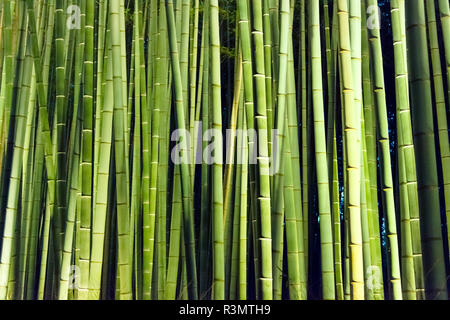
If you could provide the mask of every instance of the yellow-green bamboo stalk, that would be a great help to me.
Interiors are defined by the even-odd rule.
[[[361,223],[360,196],[360,152],[358,151],[360,132],[359,112],[354,109],[354,98],[351,53],[348,2],[344,0],[338,0],[337,4],[338,15],[340,60],[341,68],[341,88],[343,100],[343,107],[345,131],[344,137],[345,141],[345,152],[347,160],[347,164],[345,169],[348,180],[348,211],[350,223],[350,233],[349,235],[351,260],[351,288],[352,298],[356,300],[360,300],[364,299],[364,274]]]

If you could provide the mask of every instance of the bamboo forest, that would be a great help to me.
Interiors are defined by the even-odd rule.
[[[450,286],[450,120],[450,0],[0,0],[0,300],[447,300]]]

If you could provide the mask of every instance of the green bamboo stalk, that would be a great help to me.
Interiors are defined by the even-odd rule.
[[[273,113],[274,97],[272,85],[272,64],[271,27],[268,0],[264,0],[263,5],[263,11],[264,49],[265,68],[266,96],[267,118],[268,144],[269,155],[273,154],[272,153],[272,130],[274,121],[273,120]],[[272,184],[272,178],[271,181]]]
[[[191,134],[191,148],[192,174],[192,180],[195,176],[195,165],[196,149],[198,141],[197,140],[197,135],[198,129],[195,124],[197,120],[195,115],[198,113],[196,109],[197,95],[197,79],[199,76],[198,86],[201,87],[201,82],[202,72],[200,71],[197,78],[198,66],[198,55],[199,29],[199,13],[200,7],[199,0],[195,0],[193,8],[194,13],[193,16],[193,20],[189,20],[193,26],[192,35],[190,38],[190,48],[191,46],[189,57],[190,62],[189,65],[189,89],[190,107],[189,126]]]
[[[92,242],[89,279],[89,299],[99,299],[101,286],[101,273],[103,261],[105,242],[105,231],[108,208],[108,188],[104,187],[109,185],[111,160],[113,115],[114,111],[113,90],[113,79],[112,52],[110,44],[110,32],[106,33],[106,52],[103,61],[105,73],[104,78],[105,81],[103,87],[96,90],[102,90],[104,97],[102,102],[96,105],[100,109],[101,123],[98,129],[100,137],[100,142],[98,150],[99,154],[97,177],[97,181],[95,191],[96,196],[95,209],[92,221]]]
[[[309,147],[311,142],[308,128],[309,124],[308,125],[307,84],[307,53],[306,40],[307,35],[306,14],[306,1],[302,0],[300,2],[300,38],[299,53],[300,57],[299,76],[299,95],[298,104],[301,111],[302,144],[302,151],[301,155],[302,167],[302,203],[303,225],[303,238],[305,255],[305,269],[306,277],[308,277],[308,260],[309,242],[308,238],[309,232],[308,228],[309,222],[309,195],[308,186],[310,179],[310,171],[308,166],[310,163],[310,158]]]
[[[180,261],[181,226],[182,220],[181,221],[183,207],[182,209],[181,187],[180,166],[176,165],[174,169],[174,177],[172,210],[170,230],[169,249],[166,282],[165,294],[164,298],[167,300],[175,300],[176,295],[178,272]]]
[[[298,110],[296,105],[297,97],[295,78],[294,56],[293,43],[291,40],[289,44],[288,63],[287,96],[287,107],[288,111],[287,116],[288,121],[287,125],[290,136],[290,144],[292,159],[292,165],[294,196],[295,199],[301,199],[302,194],[301,185],[300,151],[298,123]],[[305,253],[303,238],[303,220],[304,220],[301,206],[294,206],[296,215],[296,220],[298,260],[300,276],[300,281],[301,299],[306,299],[307,292],[305,264],[304,251]],[[293,34],[293,23],[295,7],[294,6],[294,2],[291,2],[291,11],[290,34]]]
[[[237,231],[238,223],[238,216],[236,213],[236,207],[239,208],[240,197],[237,189],[235,191],[234,209],[233,206],[233,187],[234,183],[240,189],[240,175],[237,171],[242,169],[236,168],[234,159],[236,155],[236,137],[238,133],[236,130],[239,105],[241,101],[242,81],[242,75],[243,71],[241,57],[241,53],[237,54],[235,66],[235,80],[233,102],[230,124],[230,133],[227,132],[227,146],[226,162],[224,178],[224,225],[225,234],[224,238],[225,246],[225,257],[226,261],[230,261],[232,256],[236,264],[229,264],[225,266],[226,294],[227,299],[231,299],[231,291],[234,291],[233,295],[236,296],[236,288],[237,282],[235,278],[237,275],[237,255],[238,235]],[[237,166],[241,165],[238,160]],[[234,277],[231,276],[234,272]]]
[[[428,37],[431,61],[431,68],[433,76],[434,98],[434,103],[436,116],[439,141],[439,146],[442,170],[442,176],[444,188],[444,196],[446,217],[450,217],[450,148],[447,121],[446,101],[445,97],[441,61],[436,16],[436,10],[434,1],[427,0],[425,3],[426,7],[426,14]]]
[[[378,171],[377,157],[376,136],[377,132],[376,123],[376,115],[374,112],[374,96],[373,83],[371,77],[371,57],[369,47],[368,22],[367,13],[371,12],[366,5],[365,1],[362,1],[362,16],[362,37],[363,35],[362,47],[363,101],[366,145],[367,153],[367,162],[368,172],[366,176],[369,180],[369,184],[370,195],[367,193],[369,220],[369,232],[372,268],[374,273],[372,275],[372,284],[375,284],[374,299],[382,299],[383,293],[383,278],[379,277],[382,269],[381,245],[379,221],[378,200],[377,169]]]
[[[189,296],[193,299],[197,299],[198,295],[197,290],[197,278],[195,252],[194,226],[193,215],[191,205],[192,196],[191,186],[190,169],[188,163],[190,158],[189,153],[185,139],[181,139],[180,143],[181,169],[182,184],[183,206],[184,226],[185,230],[184,234],[185,240],[187,260],[187,267],[188,277],[192,283],[189,289]],[[166,3],[167,10],[169,31],[171,58],[172,68],[174,79],[176,102],[177,126],[179,130],[184,130],[186,125],[184,110],[184,103],[182,91],[182,85],[178,52],[176,41],[176,36],[175,19],[173,9],[173,0]]]
[[[361,197],[361,226],[363,246],[364,279],[367,284],[370,277],[370,271],[372,267],[371,262],[369,239],[368,220],[367,197],[365,185],[364,163],[363,158],[366,152],[365,139],[364,117],[363,110],[362,79],[362,45],[361,41],[362,35],[361,2],[357,1],[350,2],[350,26],[352,53],[352,68],[353,72],[355,112],[361,115],[356,117],[361,124],[361,136],[358,137],[361,148]],[[373,300],[373,286],[365,285],[365,290],[366,300]]]
[[[230,256],[231,264],[229,279],[229,284],[227,284],[229,292],[226,296],[228,300],[236,300],[237,295],[238,291],[239,277],[239,249],[240,221],[240,217],[238,209],[240,208],[241,184],[241,179],[240,175],[241,171],[239,166],[236,169],[236,189],[235,195],[236,195],[234,203],[235,205],[232,218],[233,218],[231,252]]]
[[[24,182],[22,185],[22,207],[23,223],[20,232],[21,240],[20,238],[18,277],[18,288],[19,292],[17,294],[18,299],[25,299],[26,267],[29,255],[27,254],[30,241],[31,223],[32,190],[33,174],[32,175],[34,153],[36,137],[36,120],[35,115],[36,95],[35,74],[32,72],[31,81],[30,92],[27,115],[27,120],[24,145],[23,160],[23,177]]]
[[[149,224],[150,228],[150,232],[149,236],[150,242],[150,255],[149,260],[150,266],[150,270],[152,270],[153,262],[153,251],[154,243],[155,225],[157,194],[158,165],[159,161],[158,157],[159,155],[159,144],[160,122],[160,116],[159,101],[162,101],[162,95],[164,95],[164,88],[158,85],[155,89],[155,105],[152,111],[152,131],[151,152],[150,185],[150,209],[149,216],[150,220]],[[160,77],[164,75],[164,64],[158,62],[157,67],[157,72],[156,79],[157,83],[164,83]],[[159,47],[158,50],[165,52],[166,48],[162,46],[165,44],[164,38],[159,37],[158,42]],[[151,282],[151,273],[150,275],[150,284]],[[158,56],[162,55],[159,52]],[[150,291],[153,289],[150,286]]]
[[[450,30],[450,4],[444,0],[438,0],[438,6],[440,14],[440,19],[442,31],[444,47],[446,67],[447,73],[447,81],[448,101],[450,101],[450,42],[449,38]]]
[[[361,226],[360,191],[360,156],[358,140],[360,136],[360,122],[358,120],[360,112],[355,110],[353,85],[354,87],[352,68],[349,23],[349,14],[347,2],[343,0],[337,2],[339,34],[339,44],[341,69],[341,88],[343,103],[343,118],[345,129],[344,137],[345,141],[345,153],[347,161],[345,169],[348,181],[348,209],[350,233],[349,234],[351,261],[352,266],[351,271],[351,288],[352,298],[356,300],[364,299],[364,281],[363,258]]]
[[[370,48],[373,66],[373,78],[378,127],[379,137],[378,139],[381,153],[380,159],[382,170],[382,176],[384,207],[386,213],[387,225],[387,229],[390,251],[390,272],[389,276],[392,287],[393,299],[402,299],[401,288],[400,267],[397,236],[396,217],[394,201],[393,183],[392,178],[390,152],[390,147],[388,127],[383,68],[380,35],[380,23],[378,15],[374,15],[375,25],[373,28],[368,28]],[[375,6],[376,2],[369,0],[365,4]]]
[[[425,23],[425,11],[424,2],[420,0],[412,0],[405,3],[408,52],[412,52],[408,60],[411,100],[411,104],[414,135],[414,140],[417,152],[416,154],[420,211],[423,217],[421,228],[426,295],[427,299],[447,299],[442,238],[440,226],[438,183],[435,151],[431,92],[427,37]]]
[[[34,66],[36,77],[36,83],[38,96],[39,114],[39,126],[38,130],[43,136],[45,162],[47,173],[48,194],[45,215],[48,220],[53,214],[54,205],[55,179],[55,169],[53,165],[53,153],[49,126],[47,104],[47,97],[45,93],[41,65],[38,41],[36,31],[36,21],[34,13],[33,1],[27,1],[27,10],[29,22],[28,24],[30,31],[31,48],[34,61]],[[41,278],[40,283],[39,298],[43,298],[43,279]],[[41,266],[46,266],[46,257],[43,253]],[[41,277],[43,277],[45,273],[45,267],[41,269]],[[44,250],[48,246],[44,244]]]
[[[336,300],[344,300],[344,295],[342,261],[342,256],[341,221],[340,198],[337,151],[337,131],[336,127],[337,107],[337,78],[337,51],[338,45],[337,22],[337,9],[335,5],[333,9],[331,38],[330,47],[330,61],[327,72],[328,74],[328,119],[327,150],[327,157],[328,155],[331,201],[331,205],[333,225],[334,259],[334,263],[336,287]]]
[[[322,287],[323,299],[328,300],[335,300],[335,285],[334,272],[333,249],[332,231],[330,201],[329,187],[328,168],[326,149],[326,142],[323,95],[321,55],[320,21],[319,0],[311,2],[310,6],[311,20],[311,34],[312,88],[315,147],[316,170],[319,205],[318,203],[320,223],[321,256],[322,274]]]
[[[16,250],[17,236],[16,228],[20,226],[19,196],[22,173],[23,150],[25,138],[26,117],[28,104],[30,84],[32,69],[32,61],[30,53],[30,44],[26,36],[22,40],[21,58],[17,62],[21,68],[19,72],[20,85],[18,102],[18,106],[14,113],[12,113],[15,124],[14,137],[14,144],[9,187],[7,193],[7,204],[4,221],[4,227],[2,239],[2,248],[0,268],[0,298],[5,299],[10,298],[15,295],[11,291],[9,280],[14,281],[10,276],[14,277],[14,270]],[[25,47],[27,51],[27,56],[24,60],[25,52]]]
[[[163,296],[166,282],[167,257],[166,248],[166,198],[167,196],[165,192],[167,188],[168,154],[167,156],[168,142],[168,126],[165,125],[171,114],[167,111],[170,99],[170,95],[166,98],[167,94],[169,77],[169,63],[168,56],[169,52],[168,47],[166,15],[162,4],[160,5],[160,28],[158,53],[159,63],[162,66],[156,68],[159,73],[156,78],[160,84],[160,88],[156,87],[154,91],[156,102],[155,109],[160,109],[152,118],[152,122],[155,115],[160,119],[155,119],[155,123],[159,128],[159,132],[154,133],[155,137],[150,142],[151,148],[156,141],[156,134],[158,137],[159,155],[153,155],[153,151],[151,156],[158,160],[157,175],[153,178],[157,179],[155,187],[161,192],[155,194],[154,202],[158,201],[158,208],[155,208],[157,215],[157,240],[158,276],[158,290],[159,296]]]
[[[126,168],[126,151],[127,147],[126,140],[126,135],[124,125],[124,119],[123,96],[125,96],[123,90],[123,84],[122,63],[124,62],[121,56],[121,51],[122,45],[120,39],[120,9],[119,2],[112,1],[110,4],[109,18],[111,19],[111,29],[112,51],[114,98],[114,122],[115,152],[116,174],[117,196],[117,218],[118,240],[118,260],[120,280],[120,299],[131,299],[132,292],[131,289],[131,261],[129,261],[129,239],[130,235],[129,231],[128,202],[128,182],[126,176],[127,171]]]
[[[86,2],[85,38],[84,41],[85,45],[84,49],[83,96],[83,110],[82,147],[80,168],[82,176],[81,193],[82,191],[81,206],[81,233],[80,270],[80,287],[79,294],[81,299],[85,299],[88,297],[89,277],[89,268],[90,262],[92,211],[92,178],[93,156],[93,116],[94,112],[93,95],[93,87],[94,83],[93,78],[94,42],[94,4],[91,2]]]
[[[223,189],[222,164],[223,160],[221,135],[222,127],[221,90],[220,67],[220,49],[219,26],[219,5],[218,0],[209,0],[210,35],[211,57],[211,75],[212,97],[212,107],[213,111],[212,116],[213,129],[220,133],[220,137],[216,135],[215,140],[217,146],[212,156],[218,161],[214,161],[212,171],[212,177],[213,189],[212,193],[213,209],[212,221],[213,229],[213,239],[214,243],[213,250],[213,296],[215,300],[223,300],[225,292],[224,283],[224,266],[225,268],[223,241]]]
[[[56,141],[56,157],[55,161],[56,175],[56,209],[55,213],[56,217],[56,247],[61,250],[63,235],[63,224],[66,208],[66,159],[66,133],[67,109],[65,105],[66,93],[65,83],[66,69],[66,54],[64,46],[65,22],[65,17],[63,5],[63,1],[57,1],[55,12],[55,41],[56,57],[55,61],[56,75],[55,79],[56,83],[56,100],[55,113],[56,129],[54,134]],[[62,253],[58,251],[58,256]]]
[[[61,265],[61,271],[59,287],[59,294],[58,298],[61,300],[67,300],[69,291],[69,279],[71,267],[70,264],[74,253],[72,249],[73,247],[75,229],[76,207],[76,203],[79,190],[78,180],[79,170],[79,165],[80,152],[79,154],[80,146],[80,134],[76,135],[72,160],[71,179],[71,186],[69,194],[68,210],[67,215],[65,228],[62,260]],[[77,126],[76,133],[81,129]],[[95,275],[95,272],[91,273]]]
[[[394,54],[396,61],[396,97],[398,118],[397,118],[399,130],[399,155],[400,165],[403,166],[406,174],[404,182],[407,189],[407,194],[404,194],[403,198],[407,199],[408,207],[403,208],[402,213],[407,212],[407,216],[401,219],[406,223],[402,230],[402,237],[407,236],[408,232],[411,232],[414,258],[414,264],[413,268],[417,268],[412,275],[417,279],[413,285],[408,279],[404,286],[410,286],[410,289],[415,289],[414,296],[419,297],[415,294],[420,294],[420,279],[423,278],[422,269],[419,219],[418,206],[417,183],[414,148],[412,135],[411,116],[408,99],[403,98],[409,95],[406,59],[406,45],[403,37],[404,19],[404,4],[399,1],[393,1],[391,4],[391,14],[393,26],[394,48]],[[409,293],[404,296],[409,300],[412,293]],[[416,256],[418,251],[421,256]],[[407,231],[409,227],[411,231]],[[408,243],[403,246],[408,246]]]
[[[280,9],[280,47],[278,56],[279,62],[279,66],[277,104],[277,123],[276,127],[278,131],[277,134],[278,148],[273,151],[275,162],[275,171],[277,173],[282,160],[281,154],[284,146],[283,136],[285,133],[285,123],[284,118],[286,107],[287,74],[288,62],[289,37],[290,23],[290,10],[289,1],[282,1]],[[261,241],[263,266],[262,267],[262,277],[266,280],[262,282],[263,299],[267,300],[272,298],[272,268],[265,267],[265,263],[272,264],[272,258],[265,246],[270,247],[270,252],[272,251],[271,240],[271,230],[265,228],[267,222],[261,221],[262,227],[261,234],[265,242]],[[280,183],[280,175],[275,175],[274,190],[278,190],[275,198],[275,204],[282,199]]]
[[[209,296],[209,292],[211,288],[210,277],[211,264],[210,262],[211,228],[210,221],[211,221],[209,208],[211,195],[208,186],[210,183],[210,166],[204,161],[202,161],[201,178],[201,197],[200,228],[203,232],[200,233],[199,246],[199,295],[200,299],[205,299]],[[204,56],[204,63],[201,106],[202,120],[202,136],[204,137],[209,127],[210,117],[209,118],[210,94],[209,78],[210,58],[209,59],[210,52],[209,37],[204,32],[202,35],[202,47],[201,51]],[[209,6],[206,4],[204,8],[203,30],[209,30]],[[202,140],[202,150],[208,147],[208,141]]]
[[[297,237],[302,235],[301,231],[297,230],[297,218],[295,210],[294,194],[294,190],[292,172],[292,160],[290,147],[290,133],[288,130],[285,136],[284,156],[283,159],[284,163],[284,190],[283,194],[284,196],[285,214],[284,218],[286,226],[286,239],[288,271],[289,293],[290,300],[296,300],[305,299],[304,292],[301,287],[299,257],[298,241]],[[285,118],[287,122],[287,116],[285,113]]]

